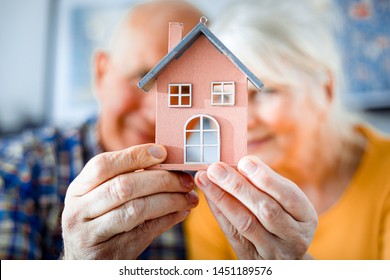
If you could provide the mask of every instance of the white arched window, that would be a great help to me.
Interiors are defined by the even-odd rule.
[[[218,123],[213,117],[206,115],[197,115],[190,118],[186,123],[184,129],[184,141],[185,145],[184,150],[184,163],[199,164],[209,164],[220,160],[220,128]]]

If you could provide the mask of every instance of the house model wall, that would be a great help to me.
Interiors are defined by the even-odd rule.
[[[139,83],[140,88],[150,90],[150,94],[156,94],[156,143],[163,145],[167,148],[168,156],[164,164],[159,165],[158,168],[174,170],[196,170],[203,169],[213,162],[222,161],[235,166],[240,158],[247,154],[247,136],[248,78],[252,81],[257,88],[261,89],[262,83],[207,29],[203,17],[200,23],[181,41],[182,25],[178,23],[170,23],[170,50],[167,56],[148,73]]]

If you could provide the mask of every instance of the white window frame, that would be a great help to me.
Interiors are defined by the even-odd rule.
[[[171,107],[188,107],[186,108],[192,107],[192,84],[169,84],[168,87],[168,106]],[[189,97],[190,103],[189,105],[182,105],[182,98],[184,97]],[[172,105],[171,102],[171,97],[177,97],[178,99],[178,105]],[[171,86],[178,86],[178,93],[171,93]],[[182,87],[185,86],[189,86],[189,93],[182,93]]]
[[[211,164],[211,162],[204,162],[204,147],[216,147],[217,151],[217,157],[216,162],[220,161],[220,127],[218,121],[214,118],[209,115],[197,114],[188,119],[184,126],[184,164]],[[200,159],[202,159],[198,162],[191,162],[187,161],[187,147],[199,147]],[[205,132],[217,132],[217,144],[204,144],[204,137],[203,137]],[[200,134],[200,144],[187,144],[187,132],[196,132]],[[203,118],[208,118],[216,125],[217,129],[203,129]],[[196,118],[200,118],[200,129],[187,129],[189,122]]]
[[[234,106],[235,104],[235,82],[212,82],[211,85],[211,105],[216,106]],[[225,84],[226,85],[232,85],[233,89],[233,91],[224,91]],[[214,102],[214,96],[220,96],[222,101],[223,102],[219,103]],[[214,91],[215,84],[216,85],[221,85],[221,91],[219,92]],[[227,96],[231,96],[232,98],[230,103],[226,102],[224,102]]]

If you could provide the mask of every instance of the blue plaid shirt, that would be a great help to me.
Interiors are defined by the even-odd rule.
[[[78,128],[69,130],[61,130],[53,128],[44,128],[24,133],[17,137],[6,139],[0,139],[0,259],[58,259],[63,251],[63,244],[61,226],[61,215],[63,210],[66,191],[69,185],[79,173],[89,159],[101,152],[97,141],[96,120],[90,120]],[[185,259],[184,241],[181,225],[177,225],[157,238],[139,258],[144,259]]]

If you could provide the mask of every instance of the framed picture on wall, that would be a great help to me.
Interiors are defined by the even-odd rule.
[[[57,5],[56,31],[54,29],[55,50],[53,53],[55,63],[53,74],[52,98],[48,102],[52,104],[49,108],[52,108],[50,120],[57,125],[71,125],[76,124],[97,113],[98,109],[98,105],[94,95],[92,65],[94,52],[100,48],[107,48],[110,37],[117,23],[129,7],[134,4],[135,0],[93,0],[60,0]]]
[[[348,90],[345,96],[345,101],[348,107],[354,109],[390,109],[390,1],[380,0],[345,0],[347,1],[336,1],[341,9],[341,13],[344,17],[344,28],[341,38],[342,47],[344,51],[344,63],[348,81]]]

